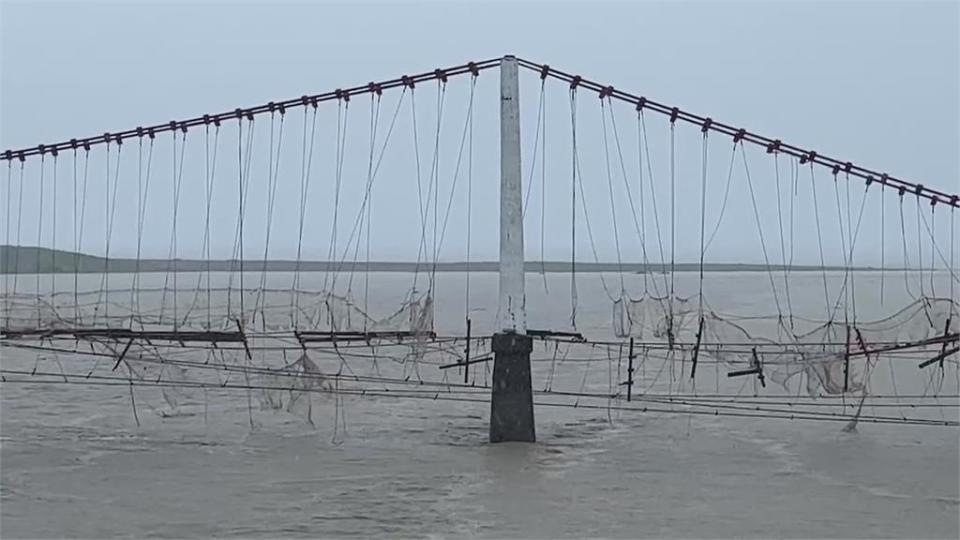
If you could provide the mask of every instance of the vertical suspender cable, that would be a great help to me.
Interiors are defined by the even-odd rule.
[[[641,244],[642,261],[644,266],[644,296],[648,293],[647,273],[646,269],[649,264],[649,259],[645,243],[645,238],[643,221],[642,178],[642,162],[640,164],[640,181],[638,192],[641,198],[640,217],[637,216],[637,209],[631,191],[623,155],[622,145],[620,139],[615,116],[611,106],[609,110],[609,116],[620,165],[620,169],[623,182],[627,197],[627,201],[630,209],[635,231]],[[656,289],[656,282],[654,281],[655,294],[659,295]],[[642,155],[639,154],[639,145],[638,147],[638,157],[642,160]]]
[[[930,270],[929,274],[930,278],[930,289],[932,297],[936,298],[937,296],[934,286],[934,272],[933,272],[935,265],[935,252],[938,248],[936,244],[934,235],[936,230],[935,215],[935,211],[936,205],[931,205],[930,210],[931,216],[929,229],[931,245],[930,246]]]
[[[921,298],[927,297],[924,291],[923,276],[923,267],[922,238],[920,225],[921,213],[920,197],[917,194],[916,199],[915,214],[916,218],[917,244],[917,259],[918,279]]]
[[[137,246],[134,279],[134,292],[136,300],[136,314],[141,315],[140,272],[140,268],[142,253],[142,244],[148,198],[152,167],[152,158],[154,149],[155,137],[154,132],[148,133],[149,139],[146,162],[144,169],[141,174],[138,174],[138,213],[137,236]],[[142,137],[139,144],[142,148]],[[142,175],[142,186],[140,181]]]
[[[119,183],[119,176],[120,160],[122,152],[122,143],[120,139],[117,140],[117,153],[113,176],[112,190],[108,195],[108,205],[107,234],[106,238],[107,242],[106,253],[107,264],[109,265],[110,253],[110,248],[112,241],[112,233],[116,210],[117,202],[117,194]],[[107,285],[105,288],[105,322],[109,327],[110,323],[108,317],[108,309],[110,298],[109,281],[104,281]],[[110,271],[106,267],[105,278],[108,280]],[[110,187],[109,176],[108,177],[108,188]]]
[[[36,257],[36,268],[35,273],[36,283],[35,287],[36,301],[37,327],[41,327],[41,293],[40,284],[42,251],[42,242],[44,195],[44,186],[45,154],[42,154],[40,162],[38,210],[38,217]]]
[[[602,123],[604,153],[606,168],[609,198],[615,245],[617,253],[617,260],[620,285],[620,299],[623,300],[625,295],[625,286],[621,251],[615,204],[615,199],[613,191],[613,187],[612,172],[610,164],[608,139],[606,121],[606,114],[605,105],[610,104],[612,114],[612,102],[609,98],[600,100],[600,108]]]
[[[847,272],[849,275],[849,284],[853,324],[856,325],[857,321],[856,298],[856,293],[855,282],[856,276],[853,270],[855,246],[855,233],[851,219],[850,194],[850,182],[849,173],[846,173],[845,192],[848,243]],[[859,229],[859,219],[858,224]]]
[[[129,327],[132,331],[135,316],[139,313],[136,301],[135,303],[139,272],[139,263],[140,229],[142,209],[143,173],[143,141],[142,132],[138,137],[137,168],[137,215],[138,245],[136,262],[135,263],[135,271],[131,281],[130,298],[130,314]]]
[[[302,256],[302,242],[306,207],[315,136],[317,115],[317,107],[313,105],[311,120],[311,124],[309,144],[309,149],[304,148],[303,153],[306,161],[304,173],[301,180],[301,195],[300,216],[298,234],[297,266],[295,275],[293,296],[295,300],[294,311],[294,327],[299,328],[299,317],[300,307],[299,294],[301,275],[300,277]],[[306,131],[306,112],[304,118],[304,134]],[[304,145],[307,145],[305,133],[304,135]]]
[[[10,235],[11,197],[13,179],[12,174],[12,167],[13,161],[9,159],[7,169],[7,179],[5,205],[5,250],[3,262],[5,303],[4,304],[5,311],[4,328],[12,328],[10,318],[10,309],[13,302],[10,287],[10,274],[17,270],[10,265],[10,255],[9,250],[11,250]]]
[[[467,269],[465,283],[465,313],[466,323],[469,328],[470,324],[470,302],[471,266],[472,220],[472,201],[473,147],[474,115],[471,113],[468,122],[468,159],[467,182],[467,216],[466,239],[466,263]],[[477,75],[473,74],[471,78],[471,112]]]
[[[23,191],[25,163],[21,160],[19,174],[17,223],[16,244],[14,248],[14,260],[13,267],[14,271],[13,282],[13,296],[16,298],[18,286],[18,277],[20,270],[19,258],[21,247],[21,228],[23,209]]]
[[[78,254],[74,257],[74,294],[75,316],[75,324],[78,325],[82,323],[79,301],[79,284],[78,280],[81,258],[79,254],[82,248],[85,214],[87,186],[89,166],[89,147],[84,146],[84,157],[83,178],[81,192],[80,203],[79,224],[76,223],[77,218],[76,207],[76,177],[74,182],[75,208],[74,216],[75,222],[75,247],[74,251]]]
[[[547,136],[546,127],[546,98],[544,94],[541,104],[542,115],[541,126],[542,135],[541,142],[541,194],[540,229],[540,249],[541,271],[545,293],[548,293],[546,273],[545,270],[545,229],[546,197],[545,193],[546,169],[546,140]]]
[[[675,292],[675,258],[676,226],[676,164],[675,119],[671,117],[670,128],[670,211],[671,218],[670,259],[670,292],[668,303],[670,311],[668,321],[668,337],[672,348],[672,343],[675,338],[675,330],[674,326],[675,318],[674,308]]]
[[[433,245],[432,249],[433,253],[433,257],[430,280],[430,295],[435,297],[435,278],[438,254],[438,202],[440,177],[439,172],[439,158],[440,136],[442,121],[443,108],[446,92],[446,81],[442,79],[438,79],[438,102],[436,135],[431,177],[430,183],[433,189]]]
[[[698,314],[701,321],[700,326],[702,333],[703,307],[703,293],[704,271],[705,247],[705,219],[706,197],[707,182],[708,134],[708,130],[704,130],[702,136],[702,162],[701,175],[700,242],[699,273],[699,283]]]
[[[239,295],[240,311],[238,319],[240,322],[241,332],[245,323],[244,290],[244,245],[243,236],[244,214],[244,198],[245,192],[243,154],[242,147],[242,133],[243,117],[238,118],[238,154],[239,188],[238,199],[239,203],[238,214],[238,233]],[[248,137],[252,138],[252,134],[253,126],[251,121],[249,128],[250,133]]]
[[[102,291],[98,292],[98,302],[95,309],[99,308],[100,293],[105,291],[104,296],[103,314],[105,326],[109,326],[109,288],[110,274],[109,247],[110,243],[109,239],[110,203],[110,150],[111,146],[110,139],[107,137],[106,146],[106,157],[105,164],[106,171],[104,197],[105,201],[104,242],[104,265],[101,283],[103,286]],[[96,322],[96,310],[95,312],[94,324]]]
[[[663,277],[663,284],[666,292],[669,288],[667,281],[667,273],[666,259],[663,246],[662,232],[659,219],[659,213],[655,188],[656,185],[652,167],[652,160],[649,145],[649,138],[646,129],[645,114],[642,108],[638,113],[638,136],[642,143],[642,148],[646,156],[646,167],[648,183],[650,187],[651,199],[651,204],[657,237],[658,252],[660,256],[661,273]],[[665,317],[667,316],[666,310],[661,300],[661,307],[664,311]],[[670,310],[672,313],[672,305]]]
[[[881,182],[879,194],[880,206],[881,224],[880,228],[881,236],[881,241],[880,278],[880,304],[882,307],[884,302],[885,280],[885,197],[884,192],[885,186]]]
[[[775,174],[777,197],[777,202],[778,224],[780,244],[782,271],[790,326],[792,331],[793,325],[792,300],[791,298],[788,275],[789,271],[786,252],[782,219],[782,197],[779,164],[779,152],[774,150],[773,154],[775,169]]]
[[[577,172],[577,162],[576,158],[577,152],[576,105],[576,87],[570,88],[570,103],[572,146],[572,172],[571,195],[571,325],[576,330],[576,319],[578,303],[576,279],[576,220],[577,214],[576,210]]]
[[[51,264],[51,291],[50,302],[53,312],[57,313],[56,307],[57,291],[57,276],[58,270],[56,262],[57,260],[57,244],[56,239],[57,217],[57,191],[57,178],[58,150],[52,151],[53,159],[52,184],[53,199],[51,215],[52,221],[51,227],[52,237],[51,243],[52,247]]]
[[[812,198],[817,234],[821,274],[825,300],[824,307],[826,311],[829,323],[832,319],[826,273],[820,219],[816,187],[817,183],[815,177],[813,162],[810,162],[810,175],[812,190]]]
[[[903,213],[903,198],[904,192],[901,190],[898,195],[899,197],[899,212],[902,250],[903,262],[903,274],[905,290],[912,299],[916,300],[917,298],[911,290],[909,280],[909,268],[910,264],[909,253],[906,242],[905,221]]]

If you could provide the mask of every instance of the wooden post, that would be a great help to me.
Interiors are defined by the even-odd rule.
[[[698,329],[696,336],[696,342],[692,357],[691,380],[694,380],[696,371],[699,353],[699,347],[700,349],[704,320],[701,315],[699,322]]]
[[[850,329],[849,325],[846,325],[845,353],[844,360],[844,384],[843,391],[845,394],[848,390],[849,384],[849,373],[850,351],[849,340],[850,342]]]
[[[469,372],[471,329],[471,319],[467,317],[466,322],[466,345],[465,349],[464,372],[464,384],[469,384],[468,376]]]

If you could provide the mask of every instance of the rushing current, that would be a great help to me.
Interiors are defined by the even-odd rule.
[[[257,408],[250,428],[246,393],[223,391],[175,417],[159,414],[149,406],[150,390],[140,392],[139,428],[132,415],[129,390],[121,386],[3,383],[0,421],[0,533],[4,537],[441,537],[913,537],[956,538],[960,533],[958,428],[864,424],[845,432],[843,423],[627,411],[610,408],[537,407],[537,444],[488,444],[489,403],[316,396],[312,426],[299,415]],[[704,289],[714,308],[746,315],[771,313],[773,304],[762,273],[708,273]],[[570,325],[570,276],[527,274],[530,327],[546,328]],[[587,335],[611,336],[611,305],[597,274],[578,277],[578,328]],[[437,275],[437,331],[463,332],[465,274]],[[879,275],[859,276],[861,318],[887,315],[910,276],[886,276],[888,291],[883,306],[876,297]],[[474,274],[471,285],[471,310],[479,331],[489,331],[496,308],[496,274]],[[370,310],[388,313],[409,286],[408,275],[372,273],[369,282]],[[616,382],[605,363],[559,371],[582,387],[603,391]],[[822,301],[820,273],[792,277],[795,310]],[[901,393],[930,391],[912,363],[898,376]],[[0,347],[3,366],[35,365],[35,352]],[[957,362],[952,361],[937,392],[958,395]],[[956,421],[959,412],[954,404],[928,413]],[[695,275],[678,276],[684,286],[695,283]],[[627,286],[641,287],[640,276],[631,275]],[[936,286],[946,291],[947,276],[937,276]],[[703,377],[717,376],[713,366],[703,368]],[[98,276],[82,276],[95,289]],[[544,384],[536,368],[534,386]]]

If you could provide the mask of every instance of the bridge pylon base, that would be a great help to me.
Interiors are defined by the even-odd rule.
[[[532,350],[532,340],[529,336],[512,332],[505,332],[492,335],[492,349],[494,353],[494,363],[489,436],[491,443],[504,442],[536,442],[531,375],[530,354]]]

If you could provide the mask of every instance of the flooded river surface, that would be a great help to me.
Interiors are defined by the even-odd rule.
[[[129,389],[122,386],[0,383],[0,533],[4,537],[479,537],[513,538],[652,537],[842,537],[957,538],[960,533],[958,428],[861,424],[854,432],[843,431],[844,423],[628,411],[616,408],[536,407],[537,444],[488,444],[488,402],[316,396],[312,425],[296,414],[258,409],[250,428],[245,392],[211,392],[204,404],[174,418],[160,414],[149,406],[150,390],[142,390],[138,427],[131,412]],[[762,273],[714,273],[706,278],[712,307],[742,314],[774,312]],[[530,275],[527,283],[531,328],[566,327],[570,317],[569,275]],[[578,328],[588,336],[611,337],[611,304],[597,275],[580,276]],[[437,331],[463,333],[463,273],[437,275]],[[490,332],[496,305],[496,274],[476,274],[471,285],[471,306],[477,332]],[[408,274],[374,274],[369,277],[370,305],[387,314],[410,285]],[[882,311],[875,297],[877,275],[863,275],[858,283],[864,295],[859,308],[864,320],[885,315],[898,297],[889,291]],[[602,363],[586,374],[580,366],[561,373],[587,388],[606,390],[614,377]],[[797,311],[823,297],[818,272],[796,279],[793,295]],[[0,347],[3,366],[33,365],[34,352]],[[957,396],[957,364],[949,362],[936,392]],[[923,392],[927,379],[908,374],[898,379],[900,393]],[[932,414],[958,420],[957,400],[947,400]],[[695,275],[679,276],[680,287],[694,287]],[[642,289],[642,277],[633,275],[627,286]],[[534,387],[544,384],[538,367],[534,373]],[[723,375],[707,367],[703,378]]]

